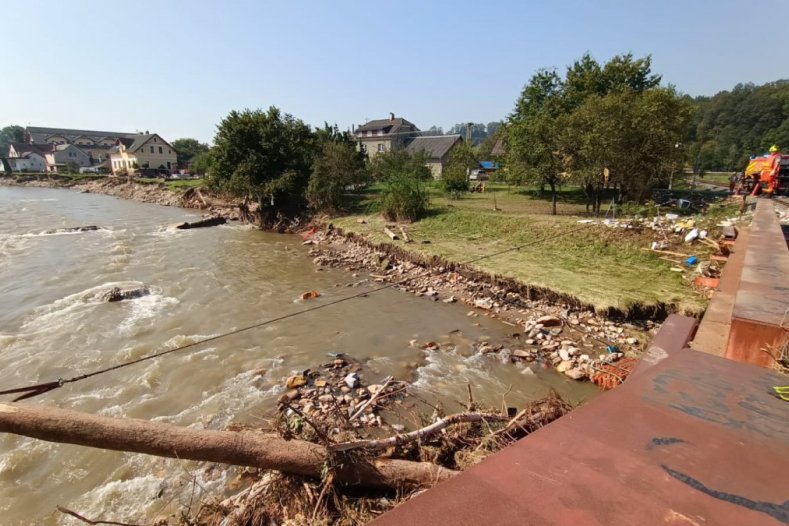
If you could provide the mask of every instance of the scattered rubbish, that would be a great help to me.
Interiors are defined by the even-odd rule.
[[[302,294],[300,297],[301,300],[308,300],[316,298],[321,296],[321,294],[315,290],[311,290]]]
[[[699,231],[697,228],[693,228],[685,237],[684,239],[686,243],[692,242],[693,241],[699,237]]]
[[[384,227],[384,232],[392,241],[399,239],[397,235],[388,227]]]
[[[686,259],[684,263],[689,266],[693,266],[694,265],[698,262],[698,258],[695,256],[690,256],[690,257]]]
[[[772,389],[780,399],[785,401],[789,401],[789,386],[773,386]]]
[[[356,388],[359,384],[360,380],[358,375],[356,373],[352,372],[347,375],[344,379],[345,384],[350,388],[352,389]]]
[[[723,226],[722,231],[722,232],[724,239],[736,239],[737,237],[738,232],[736,228],[732,225],[726,225],[728,226]]]
[[[310,238],[314,235],[317,230],[318,229],[314,226],[311,228],[306,232],[302,234],[302,239],[306,240]]]
[[[690,208],[692,204],[689,200],[683,199],[678,199],[677,202],[677,206],[681,209],[688,209]]]
[[[694,285],[701,287],[709,288],[713,289],[717,289],[720,283],[720,278],[715,278],[700,276],[696,276],[693,281]]]

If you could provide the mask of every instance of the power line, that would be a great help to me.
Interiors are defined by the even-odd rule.
[[[206,338],[181,346],[149,355],[84,374],[65,379],[61,378],[57,380],[28,386],[9,389],[0,391],[0,395],[25,393],[12,400],[15,402],[40,395],[61,387],[66,384],[76,382],[163,356],[195,347],[199,345],[242,333],[274,323],[319,310],[403,284],[431,273],[431,269],[426,269],[422,273],[366,291],[318,305],[262,321],[254,324]],[[458,263],[462,265],[467,265],[535,245],[551,239],[556,239],[587,228],[583,226],[557,235],[547,236],[513,247],[477,257]]]

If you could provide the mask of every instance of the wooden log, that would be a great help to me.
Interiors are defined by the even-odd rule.
[[[391,240],[397,240],[398,238],[397,236],[392,230],[385,226],[383,230],[384,230],[384,233],[386,233],[388,237],[389,236]]]
[[[407,243],[411,243],[412,241],[409,236],[408,234],[402,226],[400,226],[399,229],[403,237],[404,242]]]
[[[175,229],[190,229],[197,228],[210,227],[224,224],[227,222],[225,218],[221,216],[216,216],[204,219],[190,223],[191,222],[185,222],[176,226]]]
[[[276,435],[257,431],[231,431],[199,430],[139,419],[103,417],[66,409],[15,403],[0,403],[0,431],[52,442],[67,443],[97,448],[138,453],[185,460],[205,461],[275,470],[287,473],[319,478],[329,453],[324,446],[300,440],[286,440]],[[457,472],[426,462],[385,459],[373,459],[368,461],[342,462],[334,475],[338,482],[378,488],[388,488],[428,486],[455,476]]]
[[[663,250],[659,250],[648,248],[642,248],[642,250],[644,250],[656,253],[663,254],[672,255],[681,257],[685,258],[690,257],[690,255],[671,251]]]

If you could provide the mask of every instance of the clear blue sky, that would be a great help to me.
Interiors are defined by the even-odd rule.
[[[743,82],[761,83],[789,77],[788,2],[784,0],[645,0],[507,1],[485,0],[371,2],[332,0],[232,1],[139,1],[115,3],[25,0],[4,2],[0,7],[4,48],[0,88],[0,126],[15,124],[121,131],[152,130],[170,140],[187,136],[210,142],[217,124],[230,109],[265,108],[273,104],[313,125],[336,122],[342,129],[395,112],[425,129],[434,124],[447,129],[457,122],[487,122],[505,117],[528,78],[540,67],[565,67],[587,51],[601,62],[618,53],[653,54],[653,70],[690,95],[711,94]]]

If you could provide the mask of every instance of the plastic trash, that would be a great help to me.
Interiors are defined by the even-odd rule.
[[[698,229],[697,228],[693,228],[684,238],[685,242],[691,242],[698,238],[700,233]]]
[[[685,264],[689,266],[693,266],[694,265],[698,262],[698,258],[695,256],[691,256],[685,260]]]

